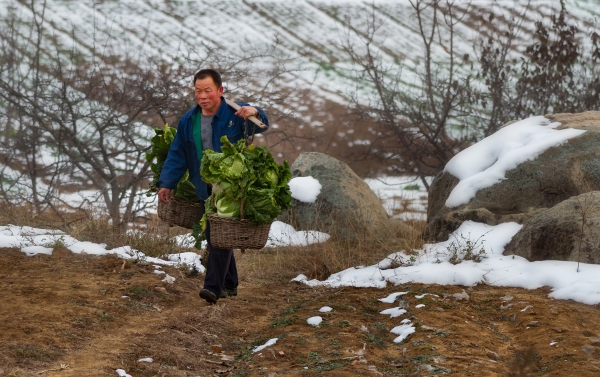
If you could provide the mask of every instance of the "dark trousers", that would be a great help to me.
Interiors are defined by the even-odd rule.
[[[224,287],[231,288],[236,288],[238,285],[238,276],[234,254],[232,249],[220,249],[213,247],[210,238],[210,226],[208,220],[206,234],[208,252],[207,270],[204,283],[204,288],[209,290],[219,297]]]

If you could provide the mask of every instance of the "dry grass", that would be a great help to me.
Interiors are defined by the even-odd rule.
[[[184,372],[176,372],[172,370],[201,370],[206,364],[206,360],[211,357],[205,352],[212,346],[218,347],[224,351],[233,354],[239,349],[231,349],[232,345],[221,342],[223,338],[229,339],[235,335],[232,324],[227,320],[231,315],[228,308],[218,307],[203,307],[196,311],[180,310],[173,312],[169,319],[162,322],[157,332],[149,334],[141,334],[132,339],[132,351],[120,355],[124,362],[135,367],[129,369],[129,373],[143,375],[163,375],[165,371],[161,367],[167,365],[172,369],[165,375],[180,376],[189,376]],[[135,361],[150,355],[154,356],[154,363],[139,363]]]
[[[516,352],[514,357],[510,364],[510,368],[509,377],[526,377],[536,375],[539,368],[537,365],[540,358],[538,351],[536,350],[534,346],[529,346],[528,348]]]
[[[251,278],[266,279],[276,279],[287,281],[301,273],[312,279],[322,280],[328,278],[331,274],[351,267],[372,265],[380,261],[390,254],[404,249],[408,254],[423,246],[421,231],[425,226],[424,222],[410,222],[411,228],[390,226],[390,228],[376,236],[367,234],[352,240],[333,237],[327,242],[301,247],[280,247],[249,252],[237,256],[241,281]]]
[[[352,267],[362,265],[371,265],[378,262],[393,252],[404,250],[409,253],[422,247],[423,243],[421,232],[425,225],[422,221],[402,222],[390,222],[388,228],[382,229],[376,234],[366,234],[358,224],[352,231],[357,236],[350,240],[339,235],[347,233],[347,229],[332,230],[330,241],[303,247],[281,247],[250,251],[243,254],[236,252],[239,268],[240,280],[263,279],[287,281],[301,273],[312,279],[326,279],[333,273]],[[166,226],[157,219],[144,224],[135,224],[125,235],[113,227],[108,217],[92,217],[86,213],[64,214],[59,216],[51,211],[37,216],[30,207],[15,207],[4,204],[0,209],[0,223],[17,225],[61,229],[78,240],[106,244],[107,250],[122,246],[129,246],[144,253],[145,255],[154,257],[187,251],[176,244],[173,237],[191,232],[183,228]]]
[[[107,250],[123,246],[129,246],[144,253],[146,256],[159,257],[165,254],[179,253],[184,251],[172,238],[178,235],[189,233],[189,230],[178,227],[168,227],[156,219],[143,224],[135,224],[129,227],[129,231],[125,235],[113,226],[109,217],[103,216],[95,216],[87,212],[59,213],[49,210],[37,215],[32,206],[14,206],[3,203],[0,207],[0,225],[11,224],[17,226],[28,226],[61,230],[80,241],[87,241],[106,245]]]

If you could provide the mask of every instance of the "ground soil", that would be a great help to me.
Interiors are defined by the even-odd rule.
[[[113,256],[99,257],[73,254],[65,249],[55,249],[53,255],[26,256],[17,249],[0,249],[0,376],[118,376],[116,369],[123,369],[134,377],[145,376],[422,376],[427,375],[486,376],[600,376],[599,337],[600,331],[599,308],[570,301],[548,299],[548,289],[529,290],[486,286],[466,287],[412,284],[381,289],[359,288],[312,288],[285,280],[245,277],[240,284],[238,296],[221,300],[213,306],[197,297],[204,277],[184,269],[164,268],[176,281],[172,284],[163,283],[151,265],[123,260]],[[378,312],[398,305],[382,303],[378,299],[399,291],[409,291],[403,298],[409,305],[409,312],[401,317],[391,318]],[[392,342],[396,336],[389,331],[404,318],[410,318],[417,331],[401,344]],[[279,338],[276,344],[256,353],[251,350],[272,338]],[[317,315],[324,318],[317,328],[307,324],[306,319]],[[459,301],[450,295],[464,291],[470,297]],[[333,307],[330,313],[318,313],[322,306]],[[137,361],[148,357],[154,358],[152,363]],[[240,268],[243,276],[244,262],[241,257]],[[430,293],[422,298],[414,297],[424,293]]]

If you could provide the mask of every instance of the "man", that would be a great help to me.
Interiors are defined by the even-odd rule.
[[[265,131],[261,128],[253,127],[252,123],[244,121],[251,116],[257,116],[265,125],[269,125],[267,116],[262,109],[243,103],[238,103],[241,107],[237,112],[227,105],[223,96],[222,80],[218,72],[211,69],[203,69],[194,74],[194,88],[197,105],[186,113],[179,121],[176,134],[161,173],[157,186],[161,188],[158,193],[158,200],[164,203],[169,202],[170,194],[186,171],[189,171],[189,177],[195,188],[196,194],[203,202],[209,198],[211,187],[201,180],[200,167],[203,150],[212,150],[221,152],[221,137],[226,135],[233,144],[243,138],[247,122],[248,124],[248,135]],[[207,227],[206,234],[209,253],[204,287],[199,293],[200,297],[213,304],[220,298],[237,295],[238,277],[233,250],[218,249],[213,247],[210,240],[210,227]]]

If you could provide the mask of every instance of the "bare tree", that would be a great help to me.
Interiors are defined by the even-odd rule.
[[[19,33],[25,25],[13,14],[7,19],[1,32],[2,49],[0,58],[4,63],[0,69],[0,95],[3,116],[9,128],[17,131],[4,138],[6,148],[12,143],[19,152],[10,161],[17,170],[19,163],[24,163],[29,173],[29,184],[20,188],[26,198],[32,201],[38,211],[43,210],[42,205],[54,206],[60,203],[59,187],[70,184],[99,191],[114,225],[121,228],[135,217],[136,213],[144,208],[140,193],[150,165],[145,160],[145,152],[148,147],[151,129],[140,121],[153,115],[166,117],[164,113],[178,96],[171,93],[158,94],[155,87],[181,92],[181,88],[169,81],[171,75],[155,66],[144,68],[125,59],[121,61],[123,68],[116,70],[103,63],[109,57],[105,55],[94,56],[91,63],[83,61],[75,49],[68,50],[43,28],[45,4],[30,3],[33,16],[32,34],[22,37]],[[40,183],[47,189],[45,195],[40,195]]]
[[[167,122],[174,124],[195,102],[191,91],[187,88],[196,69],[210,66],[221,70],[230,90],[238,101],[251,100],[269,108],[275,122],[287,119],[290,130],[297,119],[287,106],[280,106],[293,97],[297,100],[305,93],[287,85],[284,89],[275,83],[285,80],[291,81],[297,71],[293,57],[283,57],[276,53],[277,45],[243,52],[235,56],[228,56],[206,46],[203,52],[194,55],[194,49],[188,46],[183,47],[189,54],[178,54],[179,64],[168,63],[142,55],[122,56],[94,42],[91,48],[83,52],[72,46],[65,46],[45,28],[45,3],[30,1],[29,6],[34,18],[26,22],[14,12],[4,19],[0,31],[1,46],[0,57],[0,118],[7,126],[2,136],[0,156],[4,171],[16,173],[11,177],[8,173],[0,184],[0,192],[6,200],[15,200],[14,192],[22,194],[18,199],[35,204],[37,212],[51,206],[59,213],[58,205],[69,205],[60,198],[59,189],[69,186],[97,191],[115,227],[122,229],[144,211],[148,204],[145,198],[145,182],[151,174],[145,156],[154,133],[151,126],[161,127]],[[274,144],[292,142],[296,135],[283,129],[275,130]],[[270,57],[272,69],[263,73],[252,67],[253,60]],[[23,170],[26,165],[27,176],[17,173]],[[73,42],[77,30],[71,30]],[[25,36],[22,30],[31,30]]]
[[[458,56],[455,50],[455,28],[467,12],[457,10],[453,1],[434,1],[412,0],[411,4],[418,24],[422,45],[422,68],[417,71],[417,82],[408,84],[403,81],[401,66],[396,63],[386,64],[374,42],[375,35],[384,25],[378,20],[375,5],[371,6],[371,16],[366,30],[356,30],[350,26],[351,34],[344,40],[343,47],[356,67],[355,82],[371,84],[373,96],[366,101],[355,93],[351,108],[358,122],[373,122],[379,126],[373,129],[374,140],[365,152],[391,163],[391,169],[397,173],[417,174],[426,185],[425,177],[437,174],[451,157],[475,139],[471,108],[478,100],[478,94],[472,85],[472,64],[468,55]],[[448,44],[441,44],[438,37],[443,33]],[[358,36],[363,45],[358,46],[351,42]],[[447,53],[442,58],[434,52],[441,49]]]
[[[543,115],[548,113],[577,112],[596,110],[600,107],[600,84],[598,62],[600,58],[600,37],[593,23],[588,23],[588,32],[582,32],[568,13],[565,2],[561,0],[558,14],[551,15],[549,25],[537,19],[532,42],[523,40],[524,31],[520,22],[514,23],[501,33],[492,33],[486,38],[482,38],[480,58],[482,76],[488,88],[483,97],[483,104],[492,103],[487,129],[490,133],[510,120],[521,119],[534,115]],[[525,12],[517,17],[524,20]],[[489,23],[496,22],[490,15]]]
[[[587,33],[582,33],[569,15],[564,0],[555,15],[550,16],[550,25],[535,14],[535,8],[527,2],[520,13],[497,6],[475,9],[468,3],[451,0],[410,0],[423,48],[416,68],[405,68],[400,62],[389,60],[376,42],[378,34],[385,29],[385,10],[373,4],[364,8],[370,15],[366,28],[356,29],[348,22],[350,31],[341,44],[355,67],[354,78],[357,83],[350,108],[355,126],[371,124],[372,140],[359,154],[363,157],[373,156],[387,162],[393,172],[419,176],[426,183],[424,177],[438,174],[456,153],[475,142],[491,134],[508,121],[549,113],[597,110],[600,106],[600,81],[599,77],[600,37],[590,21]],[[479,50],[458,51],[456,42],[459,37],[458,26],[466,20],[471,23],[481,14]],[[531,20],[532,14],[537,25],[533,35],[522,26],[524,20]],[[359,88],[366,85],[371,90],[367,95]],[[411,57],[414,61],[419,51],[411,51]],[[417,77],[412,82],[407,77]]]

